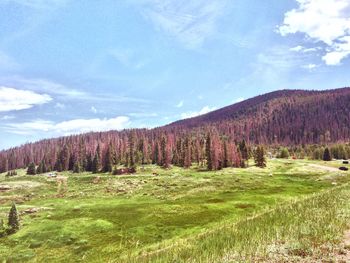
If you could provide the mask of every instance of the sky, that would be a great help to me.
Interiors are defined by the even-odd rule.
[[[265,93],[282,89],[330,89],[349,86],[350,52],[350,0],[141,0],[104,0],[96,1],[74,0],[0,0],[0,150],[41,139],[93,131],[142,127],[150,128],[163,125],[177,120],[195,116]]]

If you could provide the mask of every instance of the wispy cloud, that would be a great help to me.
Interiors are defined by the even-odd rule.
[[[67,105],[57,102],[54,107],[58,109],[64,109],[66,106]]]
[[[183,107],[184,103],[184,101],[183,100],[179,101],[179,103],[175,106],[178,108],[179,108]]]
[[[202,115],[207,113],[216,109],[217,108],[213,107],[206,106],[204,107],[199,111],[191,111],[182,113],[181,116],[182,119],[190,118]]]
[[[318,67],[318,65],[311,63],[310,64],[304,65],[303,64],[302,68],[310,70],[310,71],[313,70]]]
[[[90,109],[91,112],[95,114],[97,114],[98,111],[93,105]]]
[[[39,94],[32,91],[26,90],[17,89],[6,87],[0,87],[0,112],[17,111],[31,108],[36,105],[41,105],[49,102],[53,99],[49,95],[45,94]]]
[[[234,100],[233,99],[233,103],[237,103],[241,102],[245,100],[243,97],[239,97],[241,98],[238,98]]]
[[[1,77],[0,81],[9,85],[22,89],[26,89],[31,90],[37,92],[44,92],[50,94],[58,95],[66,97],[80,97],[86,95],[86,92],[74,89],[47,79],[25,78],[18,76],[8,76],[6,77]]]
[[[303,46],[298,45],[298,46],[288,49],[291,51],[298,52],[306,53],[311,52],[315,52],[321,49],[322,48],[318,47],[307,48]]]
[[[94,131],[120,130],[128,127],[130,124],[129,118],[125,116],[118,116],[118,117],[107,119],[106,118],[102,119],[97,118],[93,119],[75,119],[56,123],[52,121],[44,120],[35,120],[30,122],[16,123],[11,123],[3,125],[2,128],[3,129],[10,133],[18,134],[23,135],[45,134],[52,136],[56,136],[76,134]]]
[[[0,78],[0,83],[5,83],[6,86],[10,86],[15,87],[18,89],[30,90],[36,92],[42,93],[46,93],[52,96],[59,97],[65,100],[69,99],[72,100],[92,101],[105,102],[128,102],[147,103],[148,101],[144,99],[115,94],[110,94],[107,92],[101,93],[97,92],[91,93],[81,90],[72,88],[62,84],[50,80],[44,79],[28,78],[24,78],[20,76],[9,76]]]
[[[283,25],[279,26],[277,31],[283,36],[290,34],[301,33],[307,37],[306,41],[311,43],[320,42],[327,46],[323,50],[324,54],[322,58],[327,65],[339,65],[344,59],[350,55],[350,1],[346,0],[297,0],[298,4],[298,8],[285,12]]]
[[[229,0],[215,0],[217,1],[203,0],[192,1],[182,0],[177,1],[171,0],[150,0],[146,1],[143,1],[143,15],[153,23],[157,30],[161,31],[176,39],[186,47],[189,48],[196,48],[202,45],[204,41],[215,33],[217,21],[224,13],[229,4]]]
[[[0,120],[4,120],[5,121],[15,119],[15,116],[10,115],[7,115],[0,117]]]

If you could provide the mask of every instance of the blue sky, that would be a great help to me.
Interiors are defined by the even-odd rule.
[[[350,46],[350,0],[234,0],[125,0],[121,1],[107,0],[96,1],[70,0],[0,0],[0,149],[40,139],[89,131],[143,127],[153,127],[207,112],[253,96],[280,89],[328,89],[349,86]]]

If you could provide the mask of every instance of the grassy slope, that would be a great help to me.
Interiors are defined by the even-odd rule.
[[[19,186],[12,191],[0,193],[0,218],[5,218],[12,200],[16,200],[20,211],[30,207],[41,207],[41,211],[31,215],[23,215],[21,219],[22,229],[14,235],[1,239],[0,246],[0,257],[12,261],[35,261],[66,262],[89,261],[101,262],[112,261],[167,261],[171,259],[190,261],[201,257],[203,261],[235,258],[238,248],[234,246],[230,237],[234,236],[232,224],[245,224],[245,219],[255,214],[279,207],[283,203],[289,203],[314,193],[336,187],[331,183],[344,184],[350,180],[349,173],[323,171],[309,166],[310,162],[336,167],[335,163],[283,160],[272,160],[266,169],[251,167],[247,169],[227,169],[215,172],[200,171],[194,167],[188,170],[177,168],[166,170],[151,166],[133,176],[119,176],[101,175],[101,183],[92,184],[95,175],[87,174],[68,174],[68,193],[62,198],[56,198],[56,182],[43,176],[19,176],[5,179],[4,175],[0,175],[0,183]],[[259,235],[257,230],[245,235],[254,243]],[[267,245],[274,242],[275,231],[262,243]],[[280,212],[276,215],[286,215],[295,208]],[[291,215],[283,224],[290,224],[295,215]],[[244,225],[239,229],[252,229],[250,224]],[[266,251],[262,248],[259,256],[264,256]],[[159,172],[159,176],[151,175],[153,171]],[[219,233],[231,233],[221,237]],[[201,242],[192,242],[193,237]],[[278,225],[283,221],[275,220]],[[320,210],[329,208],[320,206]],[[206,243],[199,237],[205,237]],[[260,228],[270,225],[265,223]],[[344,196],[339,196],[340,201]]]

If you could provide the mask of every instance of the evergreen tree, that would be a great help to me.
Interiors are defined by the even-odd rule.
[[[91,153],[87,155],[86,162],[85,171],[91,172],[92,170],[92,162],[93,162]]]
[[[170,166],[170,155],[169,153],[167,141],[165,136],[162,137],[161,146],[161,158],[162,156],[161,165],[162,167],[167,168]]]
[[[134,167],[135,165],[135,131],[131,130],[133,131],[130,131],[128,143],[129,147],[129,161],[128,165],[131,167]]]
[[[326,161],[331,161],[331,155],[328,147],[326,147],[323,154],[323,160]]]
[[[19,229],[19,219],[17,209],[15,203],[13,203],[9,213],[8,220],[8,225],[9,229],[8,230],[9,234],[12,234],[18,231]]]
[[[264,146],[258,146],[256,149],[254,157],[256,166],[257,166],[261,168],[267,167],[266,166],[266,164],[265,151],[263,147]]]
[[[70,156],[68,146],[65,144],[60,152],[58,157],[58,161],[57,170],[60,171],[67,171],[69,168],[69,164]]]
[[[73,173],[80,173],[81,172],[81,168],[79,162],[75,162],[75,163],[73,167]]]
[[[96,153],[93,161],[92,162],[91,169],[92,173],[98,173],[101,169],[101,164],[100,157],[98,153]]]
[[[111,144],[110,144],[107,149],[104,161],[103,172],[112,172],[113,170],[113,159],[112,148]]]
[[[211,137],[210,133],[207,134],[206,143],[206,148],[205,150],[207,162],[207,168],[208,170],[212,170],[213,168],[211,154]]]
[[[283,147],[280,152],[279,156],[277,157],[281,158],[285,158],[285,159],[289,158],[290,155],[288,149],[289,148]]]
[[[245,140],[243,139],[239,144],[239,149],[241,156],[241,167],[244,168],[248,165],[246,165],[246,161],[248,161],[249,157],[249,153]]]
[[[186,137],[185,139],[183,153],[184,151],[184,166],[182,167],[188,168],[190,167],[192,163],[191,146],[191,141],[189,137]]]
[[[27,170],[27,175],[35,175],[36,173],[36,168],[34,162],[31,162],[28,167]]]

